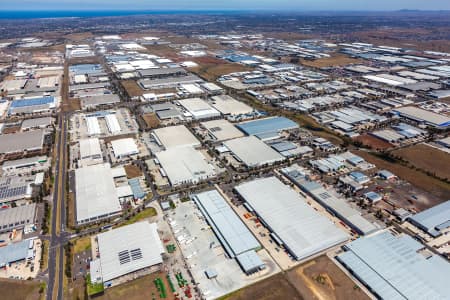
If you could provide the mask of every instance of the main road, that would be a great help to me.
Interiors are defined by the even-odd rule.
[[[65,232],[65,226],[66,222],[65,215],[66,179],[67,169],[66,171],[67,161],[67,121],[65,112],[60,112],[56,140],[56,154],[55,173],[51,226],[51,232],[48,267],[49,277],[47,291],[47,300],[63,299],[64,257],[64,246],[68,233]]]

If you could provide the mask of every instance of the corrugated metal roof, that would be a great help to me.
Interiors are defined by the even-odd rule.
[[[299,128],[298,124],[284,117],[271,117],[273,118],[268,118],[252,121],[241,123],[236,126],[245,133],[249,135],[258,135],[268,133],[277,132],[290,129]]]
[[[444,226],[440,226],[441,224],[445,224],[450,226],[450,200],[445,202],[428,209],[416,214],[410,218],[411,221],[418,224],[429,233],[434,236],[437,236],[441,234],[440,230],[445,228]]]
[[[388,230],[377,234],[358,239],[346,245],[347,252],[337,256],[338,260],[344,264],[365,284],[380,297],[384,299],[448,299],[450,292],[448,281],[450,277],[450,264],[439,256],[431,254],[425,255],[416,251],[425,247],[408,235],[394,236]]]
[[[307,204],[305,199],[289,187],[283,184],[280,180],[275,177],[270,177],[255,180],[239,185],[235,189],[257,213],[258,215],[283,242],[285,246],[291,253],[298,260],[308,257],[347,240],[348,238],[347,234],[336,226],[328,219],[317,212]]]
[[[28,240],[23,240],[23,241],[15,243],[9,245],[4,247],[0,247],[0,267],[2,267],[10,263],[25,259],[28,257],[29,243],[31,242]]]
[[[261,246],[257,240],[240,219],[221,195],[216,190],[212,190],[194,195],[193,198],[206,218],[231,258],[248,251],[260,248]]]

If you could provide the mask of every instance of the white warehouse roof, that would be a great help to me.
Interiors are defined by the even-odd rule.
[[[103,282],[107,282],[111,280],[141,269],[163,263],[161,254],[165,252],[157,230],[157,223],[139,222],[137,223],[125,226],[102,233],[97,236]]]
[[[86,138],[88,139],[83,139],[79,140],[80,150],[80,157],[81,159],[90,158],[102,157],[102,153],[99,140],[98,138]]]
[[[202,153],[189,146],[184,147],[178,147],[169,149],[155,154],[157,158],[168,177],[170,182],[173,186],[186,183],[194,183],[216,175],[215,170],[213,166],[209,164]]]
[[[113,179],[112,172],[109,164],[99,164],[80,168],[75,170],[76,209],[76,217],[78,223],[83,223],[117,214],[121,212],[121,207]]]
[[[218,95],[218,96],[211,97],[213,101],[212,106],[223,114],[226,115],[238,115],[251,113],[253,110],[253,108],[244,103],[237,100],[227,95]]]
[[[200,145],[200,143],[194,135],[183,125],[179,125],[177,126],[172,126],[161,128],[156,129],[153,131],[154,135],[160,144],[164,146],[167,149],[174,147],[183,146],[191,146],[195,147]]]
[[[188,99],[180,100],[178,102],[191,114],[194,119],[202,119],[215,117],[219,117],[221,115],[220,114],[217,110],[212,107],[205,101],[199,98],[192,98]]]
[[[218,120],[214,120],[200,123],[201,125],[207,129],[210,135],[213,139],[217,141],[222,141],[242,137],[245,135],[231,123],[229,121],[222,119]]]
[[[240,161],[241,160],[246,166],[259,166],[267,163],[269,164],[278,161],[284,160],[284,157],[255,136],[248,136],[244,137],[235,139],[224,142],[224,146],[234,153]]]
[[[234,188],[256,212],[257,214],[269,228],[283,243],[286,248],[298,261],[313,255],[345,241],[348,239],[348,235],[325,217],[308,205],[303,197],[292,189],[284,184],[276,177],[271,177],[254,180],[240,185]]]
[[[111,141],[111,145],[115,156],[117,158],[132,155],[138,154],[139,152],[138,148],[134,139],[132,138],[126,138],[122,139],[116,140]]]

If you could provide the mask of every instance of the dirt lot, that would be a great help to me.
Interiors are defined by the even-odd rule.
[[[159,126],[160,122],[158,118],[155,113],[147,113],[149,114],[144,114],[142,115],[142,119],[143,119],[148,129],[149,128],[156,128]]]
[[[411,163],[413,166],[428,172],[434,173],[437,177],[450,179],[450,154],[439,150],[424,144],[418,144],[411,147],[401,149],[393,151],[393,155],[394,154]]]
[[[355,150],[354,153],[362,157],[366,160],[376,165],[380,169],[386,169],[388,170],[400,178],[410,183],[418,188],[427,192],[436,197],[442,201],[450,199],[450,184],[445,183],[439,180],[426,175],[422,172],[418,171],[394,162],[390,162],[386,160],[380,158],[369,153],[364,151],[359,151]]]
[[[323,300],[334,299],[356,299],[360,300],[369,298],[345,273],[330,260],[327,256],[323,255],[300,266],[290,271],[286,275],[292,285],[294,285],[302,296],[306,299],[319,299]]]
[[[71,98],[68,102],[62,104],[61,106],[63,111],[68,112],[81,110],[81,104],[80,99],[75,98]]]
[[[277,300],[281,299],[298,300],[307,299],[302,297],[301,297],[297,290],[292,286],[283,274],[278,274],[267,279],[261,281],[243,289],[239,290],[221,298],[221,300],[245,300],[249,299],[268,300]]]
[[[360,142],[364,145],[371,147],[373,149],[378,150],[382,150],[387,149],[393,147],[393,145],[389,143],[377,138],[367,134],[363,134],[355,138],[354,140]]]
[[[248,287],[221,298],[225,300],[235,300],[258,299],[270,300],[287,299],[309,299],[332,300],[343,299],[341,300],[353,299],[364,300],[369,298],[366,294],[357,287],[354,282],[333,263],[327,256],[323,255],[291,270],[284,274],[278,274]]]
[[[220,76],[234,72],[239,72],[251,70],[251,68],[239,64],[224,62],[226,61],[211,57],[202,57],[193,59],[199,66],[195,68],[191,68],[191,71],[196,74],[209,81],[214,81]]]
[[[132,179],[130,178],[135,178],[143,175],[141,169],[140,171],[139,167],[132,165],[127,165],[125,166],[124,166],[126,174],[127,174],[127,178]]]
[[[350,64],[354,64],[363,62],[361,61],[363,60],[351,58],[345,55],[341,54],[337,54],[327,58],[319,59],[312,61],[310,61],[302,60],[301,64],[308,66],[318,68],[326,67],[339,66],[344,66]]]
[[[4,299],[13,300],[31,300],[40,299],[39,288],[40,290],[40,285],[38,282],[30,281],[23,281],[4,279],[0,279],[0,290],[2,294],[6,298],[0,297],[0,298]]]
[[[123,86],[127,93],[130,97],[138,97],[142,96],[144,92],[138,85],[135,80],[123,80],[125,81],[121,81],[122,86]]]
[[[120,300],[125,299],[130,300],[153,299],[161,299],[158,292],[153,280],[158,277],[162,279],[166,288],[167,294],[167,299],[174,299],[174,297],[170,290],[169,284],[166,279],[166,273],[155,273],[137,279],[124,284],[105,290],[104,294],[94,299],[99,300]]]

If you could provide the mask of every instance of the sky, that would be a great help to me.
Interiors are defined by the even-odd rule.
[[[183,10],[263,10],[306,11],[323,10],[331,11],[335,10],[372,11],[384,11],[404,9],[439,10],[450,10],[450,0],[9,0],[0,0],[0,10],[21,10],[25,11],[36,10],[148,10],[174,10],[178,11]]]

